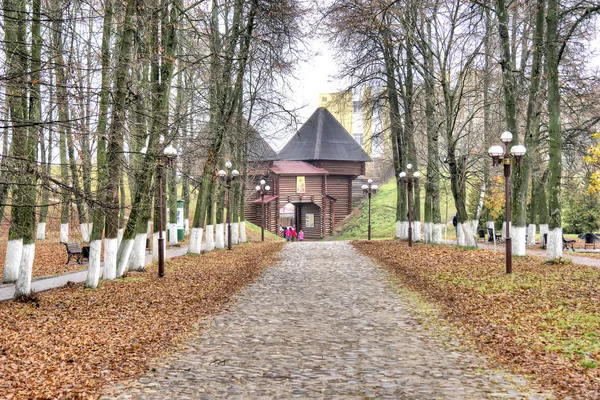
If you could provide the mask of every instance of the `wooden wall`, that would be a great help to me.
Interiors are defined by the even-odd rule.
[[[361,175],[365,173],[365,162],[340,161],[336,161],[320,160],[309,162],[317,167],[322,168],[328,171],[330,175],[348,175],[357,176]]]
[[[322,219],[321,210],[317,205],[310,203],[300,204],[300,228],[304,231],[306,239],[318,239],[322,238],[321,231],[321,223]],[[308,228],[305,226],[307,214],[314,214],[314,228]]]
[[[336,199],[334,207],[335,209],[335,218],[334,223],[336,224],[342,221],[352,211],[351,188],[352,176],[345,176],[335,175],[327,177],[327,184],[328,194]]]

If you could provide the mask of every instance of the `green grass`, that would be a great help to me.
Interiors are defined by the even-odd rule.
[[[246,220],[245,222],[246,228],[247,230],[252,232],[260,237],[261,233],[261,227],[254,224]],[[283,240],[282,238],[276,235],[265,229],[265,239],[269,238],[273,240]]]
[[[380,186],[376,194],[372,196],[371,211],[371,235],[373,239],[391,238],[395,237],[396,223],[396,211],[397,193],[395,181],[393,177],[391,180]],[[344,240],[351,240],[366,239],[367,235],[368,219],[368,200],[365,198],[358,207],[360,212],[348,220],[342,231],[334,236],[333,239]],[[440,204],[442,220],[444,222],[447,214],[450,221],[456,212],[452,195],[449,189],[445,191],[440,187]],[[424,187],[421,187],[421,218],[423,220],[425,191]],[[451,222],[448,231],[448,238],[455,237],[453,228]]]

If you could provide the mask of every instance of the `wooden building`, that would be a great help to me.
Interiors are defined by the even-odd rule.
[[[365,173],[365,163],[372,161],[362,148],[326,108],[319,107],[279,153],[279,160],[260,165],[251,166],[246,195],[245,214],[248,221],[260,226],[262,222],[262,211],[264,206],[265,228],[274,233],[278,232],[280,224],[286,222],[282,216],[285,209],[293,208],[293,220],[298,230],[303,229],[306,239],[318,239],[332,233],[335,225],[352,212],[352,180]],[[257,182],[264,178],[271,189],[265,197],[263,203],[255,189]]]

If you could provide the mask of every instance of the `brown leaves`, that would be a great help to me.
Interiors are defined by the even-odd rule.
[[[11,302],[0,304],[0,377],[0,392],[3,398],[60,398],[85,397],[96,394],[105,383],[126,379],[144,371],[149,360],[183,339],[194,330],[194,326],[200,319],[216,312],[238,291],[257,277],[265,266],[274,260],[283,243],[258,243],[236,246],[233,251],[216,251],[200,256],[189,256],[166,262],[166,277],[158,279],[155,265],[143,273],[132,273],[125,279],[110,282],[104,281],[97,290],[84,290],[82,284],[73,285],[41,294],[39,307]]]
[[[435,302],[444,316],[462,327],[481,350],[522,373],[531,374],[544,386],[553,388],[560,396],[595,399],[600,398],[600,269],[575,265],[556,266],[544,265],[539,257],[513,258],[513,275],[505,275],[504,253],[485,250],[464,250],[449,246],[436,246],[417,244],[410,250],[405,242],[376,241],[371,242],[353,242],[354,246],[364,254],[373,258],[396,274],[404,284]]]

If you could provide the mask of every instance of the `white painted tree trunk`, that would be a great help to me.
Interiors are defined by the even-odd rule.
[[[433,223],[431,222],[425,222],[423,225],[423,233],[424,243],[428,243],[432,242],[432,237],[433,231],[432,233],[433,227]]]
[[[118,248],[117,244],[118,240],[117,238],[106,238],[104,241],[104,259],[103,278],[109,280],[114,280],[117,276],[117,261],[121,262],[117,258]]]
[[[239,242],[239,223],[235,222],[236,223],[232,223],[232,243],[233,245],[237,245]]]
[[[396,224],[396,237],[403,240],[407,240],[408,238],[408,221],[397,221]]]
[[[544,236],[544,234],[547,234],[549,230],[548,224],[540,224],[540,240],[543,244]]]
[[[69,239],[69,224],[67,223],[60,225],[60,242],[63,243],[68,243]]]
[[[215,246],[214,237],[214,226],[212,225],[207,225],[206,228],[206,251],[210,251],[214,250]]]
[[[7,246],[4,266],[3,283],[12,283],[16,282],[19,275],[19,270],[21,262],[21,258],[23,253],[23,239],[22,238],[18,239],[8,240]]]
[[[466,246],[465,238],[463,230],[461,229],[461,225],[462,224],[458,223],[456,231],[457,237],[457,245],[460,246]],[[465,221],[465,225],[469,226],[469,223]]]
[[[524,226],[511,226],[512,251],[513,255],[518,256],[526,256],[526,238],[527,228]]]
[[[536,224],[529,224],[527,230],[527,245],[530,246],[535,246],[536,242]]]
[[[224,244],[224,224],[220,223],[215,225],[215,248],[218,249],[222,249],[225,247]]]
[[[121,278],[127,271],[129,265],[129,261],[131,254],[133,250],[135,239],[124,239],[122,242],[120,247],[116,247],[116,239],[109,239],[114,241],[114,247],[112,250],[115,254],[114,258],[116,262],[114,267],[110,270],[113,275],[113,278],[104,278],[109,279]],[[107,271],[106,262],[106,256],[107,242],[105,239],[105,272]]]
[[[37,224],[36,240],[45,240],[46,228],[46,222],[41,222]]]
[[[153,224],[151,220],[150,219],[147,223],[147,233],[149,237],[150,235],[153,231]]]
[[[132,250],[129,259],[128,269],[131,271],[145,271],[145,253],[147,234],[145,233],[138,233],[135,237]]]
[[[117,247],[120,247],[124,233],[124,229],[123,228],[119,228],[117,233]]]
[[[81,223],[80,226],[82,241],[86,243],[88,243],[90,240],[90,232],[91,232],[90,228],[90,224],[86,223]]]
[[[18,278],[15,287],[15,297],[22,296],[27,296],[31,294],[31,288],[32,268],[34,260],[35,252],[35,243],[30,243],[22,246],[22,253],[20,262]]]
[[[177,225],[176,223],[169,223],[169,228],[168,226],[169,232],[169,245],[173,246],[178,244]]]
[[[185,219],[183,220],[184,228],[184,234],[187,235],[190,233],[189,228],[189,219]]]
[[[95,240],[90,243],[90,250],[88,262],[88,269],[87,278],[85,283],[85,287],[88,288],[93,289],[97,288],[100,276],[101,252],[102,244],[102,240]]]
[[[229,244],[228,241],[229,235],[228,237],[229,226],[226,222],[224,225],[224,245],[226,248]]]
[[[432,243],[438,244],[442,243],[442,233],[444,228],[444,224],[438,223],[440,224],[433,224],[431,239]]]
[[[476,244],[475,237],[471,228],[471,224],[468,220],[467,222],[461,223],[460,226],[461,229],[458,229],[460,235],[461,232],[462,234],[464,244],[464,246],[471,247],[476,247]]]
[[[240,224],[240,242],[242,243],[246,243],[247,241],[246,232],[246,228],[245,221],[242,221]]]
[[[562,228],[556,228],[548,232],[548,236],[547,249],[546,257],[547,261],[551,261],[555,259],[561,258],[563,254],[562,249],[563,249],[562,232]]]
[[[421,235],[421,222],[419,221],[415,221],[414,220],[412,229],[413,237],[413,241],[420,241],[422,240]]]
[[[159,245],[158,247],[159,232],[155,232],[154,231],[153,236],[152,259],[154,263],[158,261],[158,253]],[[162,234],[164,239],[163,244],[164,254],[166,254],[166,231],[163,231]]]
[[[191,234],[190,237],[190,241],[188,249],[188,253],[195,254],[200,254],[201,252],[201,248],[203,233],[203,229],[201,228],[192,228]]]

